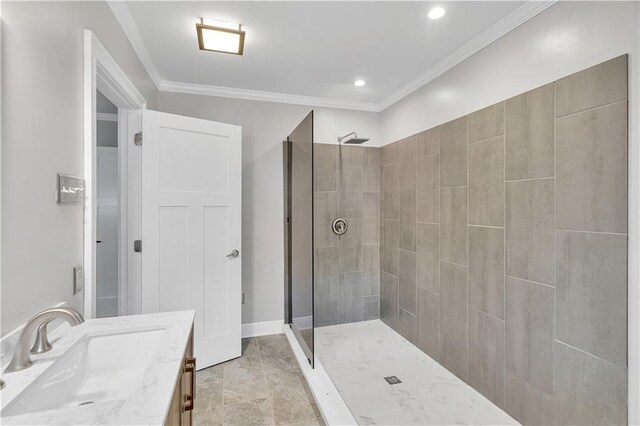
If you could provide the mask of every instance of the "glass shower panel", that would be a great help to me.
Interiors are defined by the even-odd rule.
[[[288,263],[289,287],[289,299],[291,327],[310,363],[313,367],[313,351],[314,347],[313,324],[313,284],[314,280],[313,271],[313,111],[311,111],[288,137],[287,143],[289,156],[288,166],[289,216],[289,235],[288,239],[289,255]]]

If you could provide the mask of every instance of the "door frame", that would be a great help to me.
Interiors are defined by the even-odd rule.
[[[130,311],[137,311],[137,307],[131,306],[129,294],[136,294],[135,287],[140,283],[136,279],[136,274],[129,273],[130,269],[137,270],[136,260],[130,262],[129,240],[131,235],[136,235],[136,228],[140,221],[140,211],[130,205],[132,196],[136,196],[137,180],[135,174],[139,172],[139,157],[131,147],[129,136],[141,128],[141,111],[146,108],[146,100],[91,30],[84,30],[83,89],[84,155],[85,201],[84,210],[84,289],[84,318],[95,318],[96,244],[97,197],[95,189],[96,177],[97,140],[96,129],[96,94],[98,90],[114,104],[118,107],[119,204],[119,313],[124,314]]]

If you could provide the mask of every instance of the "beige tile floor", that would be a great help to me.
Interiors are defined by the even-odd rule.
[[[321,415],[299,367],[285,334],[242,339],[242,357],[196,372],[196,397],[194,413],[194,425],[324,425]]]

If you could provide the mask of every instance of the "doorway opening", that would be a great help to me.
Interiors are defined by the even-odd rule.
[[[120,245],[120,192],[118,140],[118,108],[103,94],[97,91],[96,96],[96,179],[94,187],[97,202],[96,207],[96,263],[95,302],[96,310],[95,314],[97,318],[117,316],[125,313],[121,302],[121,295],[126,293],[126,289],[121,287],[127,283],[120,280],[120,263],[119,259]]]

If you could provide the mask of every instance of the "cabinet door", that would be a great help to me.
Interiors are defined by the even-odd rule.
[[[193,408],[196,403],[196,384],[195,379],[196,370],[195,359],[193,356],[193,330],[186,349],[183,365],[183,373],[181,379],[183,407],[181,421],[183,426],[192,426],[192,420]]]
[[[192,426],[192,412],[195,402],[195,358],[193,358],[193,329],[192,329],[186,350],[182,360],[180,374],[175,385],[171,403],[165,422],[165,426]]]

